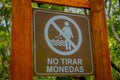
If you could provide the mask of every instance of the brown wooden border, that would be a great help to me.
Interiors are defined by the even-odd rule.
[[[55,4],[60,5],[71,6],[85,8],[90,8],[90,2],[87,0],[32,0],[33,2],[42,3]]]
[[[11,80],[32,80],[32,74],[33,76],[32,67],[32,36],[31,32],[32,32],[31,28],[32,12],[31,1],[29,0],[12,0],[12,43],[11,41],[12,46],[11,53],[12,51],[11,58]],[[79,0],[41,0],[31,0],[40,3],[44,3],[62,5],[71,6],[87,8],[90,8],[91,15],[90,13],[92,24],[91,28],[92,38],[93,51],[94,59],[94,66],[95,73],[94,71],[95,80],[112,80],[111,75],[110,57],[109,53],[108,42],[107,28],[106,24],[105,15],[104,0],[85,0],[87,1]]]

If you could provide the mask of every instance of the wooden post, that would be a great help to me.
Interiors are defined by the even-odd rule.
[[[32,21],[31,14],[32,16],[31,1],[29,0],[12,0],[12,5],[13,3],[12,10],[12,43],[11,66],[11,79],[14,80],[32,80],[32,74],[33,76],[32,69],[32,36],[31,31],[32,33],[31,26],[31,19]],[[32,1],[47,3],[62,5],[72,6],[79,7],[90,8],[91,9],[91,13],[92,29],[91,27],[92,37],[93,50],[94,58],[94,70],[95,80],[112,80],[111,76],[111,72],[110,59],[108,45],[108,39],[106,23],[105,18],[104,4],[104,0],[90,0],[90,5],[88,1],[83,2],[83,0],[75,0],[73,6],[71,1],[67,0],[62,1],[58,0],[34,0]],[[78,3],[82,5],[78,5]],[[83,3],[84,3],[83,6],[82,3]],[[90,6],[91,4],[91,8]],[[70,3],[67,3],[68,2]]]
[[[108,45],[108,40],[107,29],[105,17],[105,11],[104,4],[104,0],[90,0],[91,4],[91,13],[92,29],[92,38],[93,42],[92,40],[93,46],[94,62],[94,72],[95,80],[112,80],[111,76],[111,72],[110,57]]]
[[[77,0],[72,2],[68,0],[61,1],[57,0],[34,0],[32,1],[38,2],[54,4],[62,5],[73,6],[77,7],[90,8],[91,15],[92,27],[91,25],[92,39],[93,50],[94,60],[94,72],[95,80],[112,80],[111,74],[111,70],[110,57],[108,45],[108,41],[107,28],[106,24],[105,13],[104,0],[87,0],[85,1],[81,0]],[[85,3],[84,5],[82,4]]]
[[[31,27],[32,13],[31,0],[12,0],[12,44],[11,42],[12,46],[11,53],[12,51],[11,58],[11,80],[32,80],[32,36],[31,31],[32,33]]]

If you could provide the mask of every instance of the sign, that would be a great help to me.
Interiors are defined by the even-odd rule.
[[[92,53],[91,40],[90,29],[89,16],[83,15],[71,14],[67,13],[50,11],[44,10],[34,9],[33,12],[33,26],[34,50],[33,48],[34,56],[34,72],[38,75],[70,75],[77,76],[88,75],[93,74],[93,60]]]

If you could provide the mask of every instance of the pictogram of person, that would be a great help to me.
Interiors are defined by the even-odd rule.
[[[65,21],[64,26],[62,30],[65,35],[67,37],[67,39],[65,39],[65,47],[66,47],[66,50],[71,50],[71,43],[68,40],[70,40],[71,38],[73,38],[73,34],[72,31],[69,25],[70,25],[68,21]],[[60,34],[60,35],[62,35]],[[67,40],[67,39],[69,39]]]

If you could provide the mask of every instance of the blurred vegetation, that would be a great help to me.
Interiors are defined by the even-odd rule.
[[[120,80],[120,0],[105,0],[106,14],[107,23],[108,27],[108,33],[110,52],[112,70],[112,74],[113,80]],[[5,80],[9,79],[10,73],[10,68],[9,70],[10,62],[10,53],[11,31],[11,11],[12,5],[11,0],[0,0],[0,80]],[[42,4],[32,3],[32,5],[34,8],[38,8],[54,10],[67,12],[81,14],[89,14],[89,10],[76,8],[64,6],[60,6],[47,4]],[[47,77],[41,76],[35,76],[34,75],[33,80],[81,80],[92,80],[95,78],[92,76],[82,77],[78,78],[74,77],[55,77],[45,76]]]
[[[0,80],[7,80],[9,76],[9,72],[10,68],[9,70],[10,62],[10,29],[11,25],[10,27],[11,21],[10,23],[11,19],[10,21],[11,11],[11,1],[9,0],[1,0],[0,3]]]

